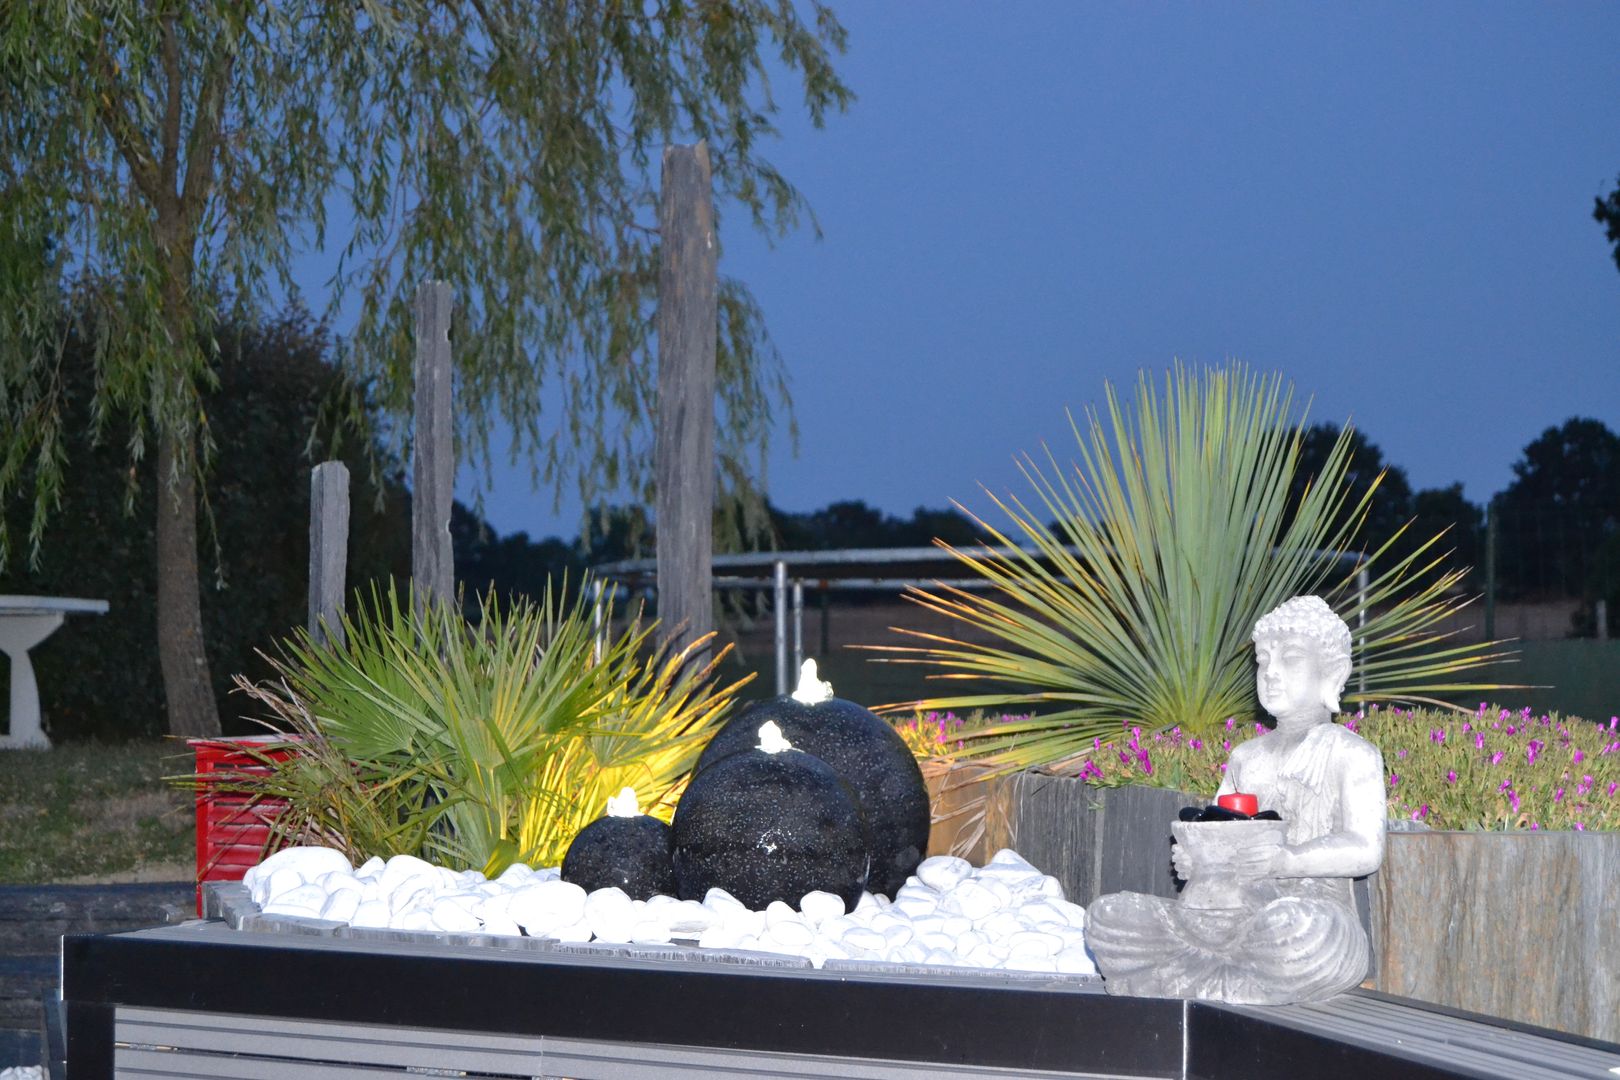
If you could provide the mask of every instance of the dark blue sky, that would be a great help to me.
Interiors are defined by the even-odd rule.
[[[1063,411],[1099,402],[1105,380],[1131,385],[1138,369],[1236,359],[1289,376],[1317,419],[1352,420],[1421,488],[1461,481],[1475,502],[1505,487],[1521,448],[1547,427],[1582,413],[1620,430],[1620,280],[1590,206],[1620,175],[1620,5],[1582,4],[1134,5],[934,2],[837,5],[851,38],[841,69],[860,101],[818,133],[785,103],[781,142],[766,153],[810,198],[825,235],[817,242],[805,231],[769,248],[738,214],[725,224],[722,270],[752,284],[787,365],[802,441],[796,458],[780,437],[768,463],[770,498],[791,511],[855,497],[897,514],[958,499],[983,508],[979,485],[1023,491],[1012,456],[1048,441],[1065,461],[1073,444]],[[497,469],[485,512],[499,530],[573,534],[578,506],[553,514],[549,494],[532,494],[524,469]],[[478,478],[464,471],[460,496],[470,498]]]

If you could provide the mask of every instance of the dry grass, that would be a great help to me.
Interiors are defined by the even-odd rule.
[[[163,776],[191,771],[191,754],[183,745],[165,739],[121,744],[71,743],[46,751],[0,751],[0,883],[27,884],[110,879],[159,872],[164,878],[184,877],[194,857],[194,813],[190,796],[163,783]]]

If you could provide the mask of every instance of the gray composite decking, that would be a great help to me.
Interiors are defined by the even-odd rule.
[[[1263,1080],[1268,1077],[1374,1080],[1385,1077],[1614,1080],[1620,1073],[1620,1046],[1357,991],[1326,1004],[1265,1008],[1108,997],[1094,981],[961,971],[843,966],[834,970],[694,957],[671,948],[502,948],[371,934],[364,938],[243,931],[214,920],[110,936],[69,938],[64,947],[70,1076],[319,1077],[340,1080],[412,1075],[543,1076],[629,1080],[668,1076],[781,1077],[1158,1077],[1185,1080]],[[803,1003],[804,1017],[783,1018],[783,1003]]]

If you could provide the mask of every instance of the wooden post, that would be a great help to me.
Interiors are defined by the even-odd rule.
[[[659,641],[678,648],[712,630],[712,515],[715,502],[714,407],[717,334],[717,251],[714,227],[710,162],[705,142],[692,146],[668,146],[663,153],[660,216],[660,257],[656,329],[658,340],[658,414],[656,444],[656,538]]]
[[[326,461],[315,466],[311,474],[310,555],[308,631],[317,643],[329,642],[340,647],[344,642],[342,619],[346,586],[346,552],[349,523],[349,472],[341,461]]]
[[[416,300],[416,353],[414,365],[414,459],[412,505],[412,563],[413,589],[421,598],[451,603],[454,598],[453,554],[449,529],[453,494],[454,452],[451,415],[452,371],[449,335],[451,316],[451,291],[447,282],[433,281],[420,285]]]

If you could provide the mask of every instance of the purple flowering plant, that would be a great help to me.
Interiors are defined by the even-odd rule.
[[[1620,830],[1620,716],[1594,721],[1525,709],[1513,711],[1482,703],[1472,714],[1432,709],[1371,706],[1337,720],[1378,746],[1384,756],[1390,817],[1417,821],[1436,829],[1516,830]],[[1063,770],[1097,787],[1140,785],[1170,788],[1211,797],[1219,784],[1231,746],[1265,732],[1261,725],[1229,719],[1214,735],[1197,736],[1177,727],[1154,731],[1127,724],[1116,735],[1095,737],[1090,752],[1067,763]],[[1017,715],[956,717],[954,713],[926,713],[897,726],[919,758],[951,759],[967,733],[1027,719]]]

